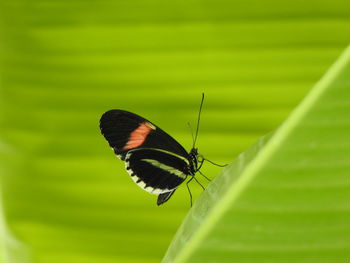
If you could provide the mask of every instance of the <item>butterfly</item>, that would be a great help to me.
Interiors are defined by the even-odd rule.
[[[196,172],[200,170],[203,164],[206,159],[201,155],[195,147],[198,131],[201,111],[204,99],[204,93],[203,93],[199,111],[196,131],[196,135],[193,139],[193,147],[188,153],[182,145],[152,122],[136,114],[127,111],[115,109],[105,112],[100,119],[100,131],[116,154],[121,160],[125,162],[125,167],[134,182],[143,189],[152,194],[158,195],[157,201],[157,205],[161,205],[170,199],[179,185],[185,181],[187,177],[191,177],[186,184],[191,197],[191,207],[192,205],[192,196],[188,184],[193,178],[204,188],[195,177]],[[210,163],[216,164],[208,160]],[[209,179],[201,173],[205,178]]]

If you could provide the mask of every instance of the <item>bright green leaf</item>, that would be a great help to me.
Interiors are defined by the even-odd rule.
[[[237,262],[310,262],[350,262],[350,175],[350,47],[339,59],[265,145],[265,137],[250,150],[242,155],[208,186],[205,192],[195,205],[180,228],[163,262]]]
[[[201,91],[206,93],[198,141],[199,151],[214,162],[225,163],[231,161],[261,136],[274,129],[282,122],[350,41],[350,21],[348,17],[350,6],[346,0],[279,1],[275,0],[227,1],[206,0],[192,1],[177,1],[53,0],[1,0],[0,5],[0,181],[3,253],[6,263],[22,262],[49,263],[111,263],[155,263],[160,261],[189,207],[189,199],[186,187],[180,187],[170,201],[160,208],[155,205],[156,197],[148,194],[135,186],[124,169],[124,164],[114,156],[99,132],[98,121],[104,111],[114,108],[129,110],[148,118],[172,135],[188,149],[192,142],[186,122],[194,123],[197,115]],[[209,178],[218,172],[218,167],[205,164],[202,170]],[[192,184],[191,189],[196,199],[202,192],[199,186]]]

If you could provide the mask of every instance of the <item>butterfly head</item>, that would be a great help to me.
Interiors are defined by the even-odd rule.
[[[190,152],[189,153],[190,168],[193,175],[194,175],[194,174],[198,169],[198,155],[199,157],[198,149],[196,148],[192,148]]]
[[[189,154],[190,156],[197,157],[198,155],[198,148],[192,148]]]
[[[195,136],[193,136],[192,130],[191,130],[193,141],[193,145],[191,151],[189,152],[190,170],[192,175],[193,175],[199,170],[198,167],[198,156],[199,158],[198,148],[195,147],[196,142],[198,134],[199,128],[200,119],[202,107],[204,99],[204,93],[202,93],[202,97],[201,101],[198,115],[196,131]],[[190,125],[189,123],[189,126],[191,129]]]

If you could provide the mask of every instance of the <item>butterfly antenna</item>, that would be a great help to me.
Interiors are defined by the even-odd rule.
[[[194,143],[194,136],[192,128],[189,122],[187,123],[192,136],[192,140]]]
[[[196,132],[193,144],[193,149],[195,146],[195,144],[196,142],[199,129],[200,118],[201,114],[202,107],[204,99],[204,93],[202,93],[202,97],[199,111],[198,116],[197,123]]]

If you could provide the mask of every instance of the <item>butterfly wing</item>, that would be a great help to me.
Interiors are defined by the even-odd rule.
[[[103,114],[100,120],[100,126],[101,132],[115,152],[123,161],[128,151],[139,148],[153,148],[165,150],[187,158],[188,158],[188,154],[184,148],[173,138],[154,124],[146,119],[140,116],[130,112],[121,110],[110,110]]]
[[[141,116],[122,110],[110,110],[102,115],[100,122],[100,126],[101,132],[115,152],[118,157],[125,161],[126,169],[135,183],[143,189],[153,194],[158,194],[157,204],[159,205],[165,202],[170,198],[177,188],[186,178],[190,173],[189,155],[186,151],[177,141],[154,124]]]
[[[160,149],[148,148],[137,148],[139,149],[130,150],[125,157],[125,161],[126,169],[135,183],[140,187],[150,193],[159,195],[157,203],[159,205],[165,202],[169,199],[176,189],[186,178],[190,174],[189,165],[189,161],[185,158],[177,154]]]

